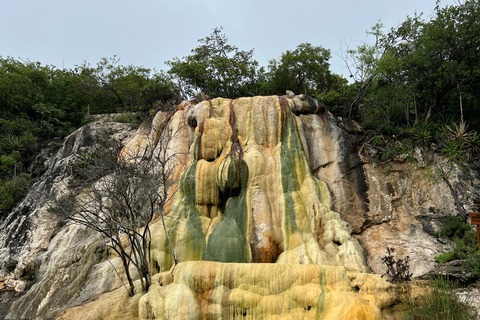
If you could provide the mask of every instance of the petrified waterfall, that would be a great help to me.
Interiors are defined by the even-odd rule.
[[[61,226],[54,232],[36,235],[43,246],[31,239],[18,250],[19,265],[34,264],[27,248],[35,248],[36,279],[31,289],[13,304],[8,317],[15,318],[104,319],[382,319],[382,311],[396,301],[394,286],[369,270],[364,249],[351,233],[362,228],[366,210],[364,206],[360,175],[347,168],[358,168],[342,141],[345,132],[335,117],[326,112],[317,101],[301,96],[246,97],[233,100],[219,98],[198,103],[186,101],[179,105],[174,114],[159,111],[150,125],[143,125],[126,142],[120,156],[141,155],[142,161],[157,161],[165,165],[165,159],[173,159],[171,198],[165,208],[166,227],[179,261],[175,269],[172,251],[159,215],[151,224],[152,244],[151,248],[152,284],[147,294],[139,291],[130,298],[115,273],[124,279],[124,271],[118,257],[102,250],[102,239],[77,225]],[[65,175],[57,180],[53,168],[62,164],[73,148],[67,143],[57,154],[49,176],[57,190],[68,180],[68,168],[65,163]],[[46,208],[35,210],[35,215],[19,217],[27,221],[55,221]],[[81,149],[82,134],[80,129],[66,141],[80,141],[75,148]],[[333,209],[334,205],[348,218],[348,223]],[[93,136],[85,126],[83,134]],[[101,122],[90,127],[102,127]]]
[[[182,103],[169,124],[168,150],[182,155],[176,170],[179,178],[176,194],[166,221],[180,264],[175,270],[173,283],[164,280],[173,264],[173,257],[161,223],[152,225],[152,257],[159,272],[150,291],[139,300],[139,318],[198,319],[202,318],[213,319],[243,317],[254,319],[306,318],[310,319],[379,319],[384,299],[365,299],[366,292],[371,293],[374,282],[389,286],[377,277],[359,274],[368,271],[363,250],[358,241],[351,236],[349,227],[332,208],[330,194],[326,184],[313,176],[308,161],[310,145],[323,142],[306,140],[302,130],[303,122],[298,113],[328,130],[329,125],[319,104],[313,100],[272,96],[231,100],[220,98],[195,104]],[[154,123],[153,130],[149,134],[141,133],[129,143],[123,153],[138,152],[139,147],[148,150],[148,142],[160,139],[151,138],[159,135],[155,128],[163,126]],[[366,282],[370,283],[363,288],[363,297],[357,292]],[[357,278],[369,277],[369,282],[361,280],[359,286]]]
[[[294,100],[274,96],[270,97],[241,98],[236,100],[216,99],[191,106],[186,105],[174,115],[180,121],[172,121],[170,125],[181,125],[186,122],[197,126],[172,127],[170,131],[184,137],[179,130],[193,131],[188,160],[178,170],[182,172],[176,197],[167,220],[167,225],[180,261],[198,261],[203,260],[223,262],[337,265],[356,271],[367,271],[363,250],[356,240],[350,236],[347,224],[341,220],[339,214],[331,210],[330,194],[325,183],[313,177],[306,158],[307,142],[303,137],[301,129],[302,121],[291,111],[297,109]],[[155,229],[153,242],[156,261],[163,271],[170,269],[172,260],[163,258],[171,254],[161,229]],[[311,114],[320,122],[324,121],[319,115]],[[180,143],[174,136],[170,144]]]

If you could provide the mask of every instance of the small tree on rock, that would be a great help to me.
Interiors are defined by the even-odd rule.
[[[119,142],[106,137],[100,145],[90,152],[79,156],[78,160],[72,166],[73,177],[70,188],[70,193],[53,204],[52,210],[70,222],[76,224],[83,225],[100,233],[105,238],[105,245],[117,253],[122,262],[128,283],[128,287],[124,285],[130,295],[134,294],[134,283],[130,269],[132,265],[138,273],[143,291],[147,292],[151,284],[152,271],[150,252],[151,244],[150,223],[159,213],[163,219],[163,207],[175,193],[172,189],[175,184],[171,177],[176,155],[165,151],[158,153],[156,157],[147,157],[144,149],[140,149],[133,154],[123,152],[119,157],[121,146]],[[175,252],[172,245],[175,263],[177,263]]]

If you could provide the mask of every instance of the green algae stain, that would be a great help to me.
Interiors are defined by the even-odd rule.
[[[318,298],[316,310],[316,314],[315,319],[319,320],[323,319],[323,315],[325,311],[326,290],[323,287],[321,292]]]
[[[239,164],[237,176],[240,175],[240,194],[235,197],[229,197],[227,201],[225,210],[221,220],[209,236],[206,253],[204,256],[204,260],[224,262],[236,262],[245,263],[250,262],[250,256],[249,247],[247,239],[248,226],[247,205],[246,196],[247,192],[246,185],[246,178],[248,181],[248,168],[246,164],[243,160],[239,160]]]
[[[196,208],[196,196],[195,192],[196,186],[196,171],[198,163],[196,159],[183,173],[179,183],[179,201],[173,210],[166,219],[167,228],[172,239],[173,244],[177,253],[179,261],[185,261],[200,260],[206,249],[206,245],[205,234],[203,230],[203,226],[206,222],[202,220],[202,215]],[[197,156],[199,152],[199,145],[201,141],[199,137],[195,140],[195,155]],[[171,251],[166,238],[164,246],[167,255],[171,256]]]
[[[248,252],[246,249],[246,239],[235,220],[231,218],[223,218],[222,220],[214,230],[209,238],[210,240],[207,245],[206,253],[203,260],[223,262],[231,262],[244,263],[248,262]]]
[[[320,270],[319,280],[320,282],[319,284],[322,290],[318,298],[316,311],[316,315],[315,319],[319,320],[323,319],[323,315],[325,311],[326,297],[327,287],[327,269],[323,267]]]
[[[231,147],[230,153],[223,159],[219,166],[216,177],[218,186],[225,199],[226,205],[221,221],[216,225],[208,239],[207,249],[202,259],[223,262],[238,262],[242,263],[250,262],[250,256],[249,245],[247,240],[248,224],[248,214],[246,196],[247,192],[248,174],[248,166],[243,159],[243,151],[238,138],[238,130],[236,127],[236,119],[233,104],[233,100],[230,103],[230,124],[232,128]]]
[[[296,219],[297,215],[306,214],[295,211],[295,201],[292,195],[301,189],[300,182],[306,175],[299,176],[297,171],[299,167],[303,167],[303,145],[298,134],[298,129],[295,120],[284,98],[280,98],[280,102],[282,111],[282,122],[281,145],[280,154],[281,166],[282,184],[285,200],[284,230],[285,234],[286,249],[293,249],[289,246],[298,244],[290,244],[290,237],[295,234],[304,231],[299,227]]]

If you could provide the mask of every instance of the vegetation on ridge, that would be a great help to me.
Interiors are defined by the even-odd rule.
[[[30,184],[42,171],[32,164],[42,145],[53,138],[64,136],[88,120],[90,115],[100,113],[147,112],[173,99],[190,98],[195,92],[202,91],[212,98],[220,95],[233,98],[242,95],[257,95],[284,94],[286,89],[313,96],[329,106],[334,113],[358,120],[365,128],[375,130],[378,136],[396,136],[383,140],[377,138],[378,146],[383,149],[380,161],[387,160],[414,145],[428,147],[432,145],[449,159],[456,162],[476,161],[480,153],[479,117],[480,99],[480,45],[479,0],[465,0],[442,8],[437,4],[434,16],[428,20],[419,15],[410,16],[398,26],[386,32],[380,22],[367,33],[375,39],[374,44],[365,43],[344,52],[344,60],[351,70],[351,82],[329,71],[330,50],[310,43],[303,43],[271,60],[266,68],[259,66],[251,50],[243,51],[230,44],[220,28],[215,28],[211,35],[199,40],[199,45],[187,56],[169,61],[170,70],[163,72],[136,66],[121,66],[119,57],[103,58],[94,66],[84,63],[70,70],[12,58],[0,58],[0,219],[7,214],[24,195]]]

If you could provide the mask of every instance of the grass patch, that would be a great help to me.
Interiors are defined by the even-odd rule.
[[[438,320],[476,320],[476,314],[472,307],[459,302],[453,290],[454,288],[452,283],[445,278],[441,277],[442,278],[430,279],[430,287],[426,293],[418,298],[414,299],[408,299],[407,304],[407,309],[405,312],[405,320],[429,320],[433,319]]]
[[[140,125],[142,121],[142,115],[139,113],[132,113],[128,112],[126,113],[122,113],[116,116],[112,119],[112,122],[115,122],[128,123],[135,127],[141,126]]]

